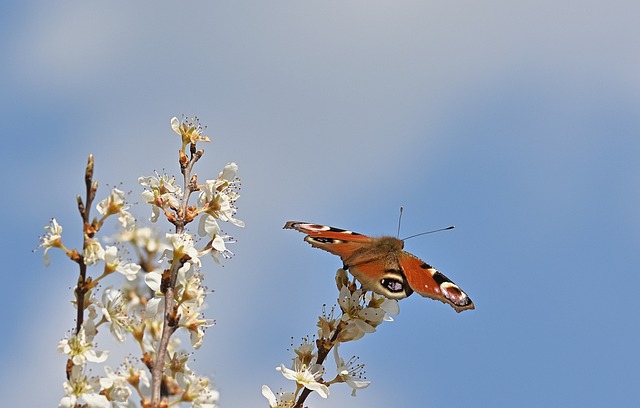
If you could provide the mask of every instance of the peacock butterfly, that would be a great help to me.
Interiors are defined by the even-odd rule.
[[[304,240],[313,246],[339,256],[342,260],[344,269],[348,269],[363,287],[391,299],[399,299],[407,297],[415,291],[423,296],[441,301],[453,307],[457,312],[474,309],[474,304],[464,291],[435,268],[413,255],[403,250],[405,241],[394,237],[386,236],[374,238],[351,231],[310,223],[290,221],[285,224],[284,229],[293,229],[307,234]]]

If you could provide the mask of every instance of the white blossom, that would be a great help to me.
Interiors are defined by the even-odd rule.
[[[136,277],[138,272],[140,271],[141,267],[140,265],[130,262],[125,262],[120,259],[117,254],[118,250],[116,246],[106,246],[104,258],[107,269],[111,271],[116,271],[124,275],[128,281],[133,281]]]
[[[83,401],[90,408],[110,408],[111,405],[106,397],[97,393],[100,389],[100,384],[98,378],[87,378],[81,367],[76,365],[72,367],[69,379],[63,383],[63,387],[65,394],[59,403],[58,407],[63,408],[74,408]]]
[[[371,382],[363,380],[363,372],[364,364],[357,364],[355,356],[353,357],[345,363],[338,353],[338,348],[340,343],[336,343],[333,350],[335,362],[336,362],[337,370],[338,375],[341,381],[345,382],[348,386],[352,388],[352,396],[355,396],[357,390],[367,388]]]
[[[63,230],[54,217],[50,221],[50,225],[43,227],[48,231],[41,239],[39,247],[43,247],[44,251],[43,255],[44,261],[47,266],[51,263],[47,253],[50,248],[55,247],[62,248],[62,240],[61,235]]]
[[[282,363],[276,370],[280,371],[286,379],[292,380],[310,390],[315,391],[323,398],[327,398],[329,394],[329,391],[327,386],[316,381],[321,378],[324,373],[324,367],[319,364],[315,364],[308,367],[303,364],[294,364],[294,369],[289,369]]]
[[[97,363],[105,362],[108,357],[109,351],[98,351],[94,350],[93,345],[87,338],[84,327],[82,327],[77,335],[75,334],[69,338],[61,340],[58,345],[58,351],[68,355],[72,360],[74,365],[81,366],[87,361]]]
[[[267,385],[262,385],[262,393],[264,397],[268,400],[270,408],[288,408],[292,407],[295,402],[295,394],[291,392],[280,392],[277,397]]]
[[[115,338],[120,342],[124,341],[126,331],[130,324],[129,319],[125,311],[126,305],[123,294],[118,290],[108,288],[103,291],[101,308],[103,316],[110,324],[110,331]]]

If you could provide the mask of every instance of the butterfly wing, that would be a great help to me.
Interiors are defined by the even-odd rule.
[[[423,296],[444,302],[450,305],[458,312],[465,310],[470,310],[475,308],[473,303],[466,293],[463,291],[453,282],[435,268],[413,255],[403,250],[399,257],[398,261],[411,289]]]
[[[344,265],[365,288],[392,299],[400,299],[411,295],[414,291],[423,296],[438,300],[451,305],[457,312],[474,309],[474,304],[464,291],[435,268],[413,255],[402,250],[403,242],[395,237],[372,238],[355,232],[317,224],[291,221],[285,224],[284,229],[293,229],[307,234],[304,239],[313,246],[339,256],[342,260]]]
[[[411,295],[413,291],[401,269],[396,257],[391,256],[374,259],[365,263],[356,264],[349,266],[349,270],[354,277],[362,284],[363,288],[370,290],[391,299],[401,299]]]
[[[293,229],[307,234],[304,240],[313,246],[339,256],[344,262],[352,256],[356,251],[360,250],[375,240],[374,239],[358,233],[327,226],[302,222],[290,221],[285,224],[284,229]]]
[[[392,299],[399,299],[407,297],[413,292],[404,275],[398,262],[398,254],[402,252],[403,241],[390,237],[374,238],[350,231],[322,225],[299,222],[286,222],[284,229],[294,229],[307,234],[305,240],[313,246],[339,256],[342,260],[344,269],[348,269],[355,278],[367,289]]]

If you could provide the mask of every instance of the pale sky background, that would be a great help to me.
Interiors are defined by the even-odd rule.
[[[79,244],[80,225],[74,196],[83,192],[83,171],[88,153],[94,153],[102,197],[115,184],[132,191],[131,202],[138,201],[137,177],[158,171],[179,174],[175,159],[179,141],[168,125],[171,116],[199,115],[213,140],[197,170],[202,179],[216,175],[227,161],[237,161],[243,181],[238,217],[246,221],[246,229],[225,228],[239,240],[232,248],[237,256],[222,267],[205,263],[206,284],[212,289],[207,317],[217,320],[191,366],[216,380],[223,408],[268,406],[259,388],[293,389],[274,367],[290,361],[289,341],[313,334],[321,305],[335,303],[334,274],[340,259],[309,247],[300,233],[281,229],[288,219],[321,223],[373,235],[395,235],[398,207],[405,206],[401,236],[455,224],[456,230],[408,240],[406,249],[439,268],[469,294],[478,309],[458,314],[446,305],[414,295],[400,303],[401,313],[376,333],[341,348],[344,358],[356,353],[365,364],[371,386],[352,399],[346,386],[331,387],[331,399],[309,398],[310,407],[571,407],[640,406],[640,332],[635,291],[640,285],[638,254],[640,231],[640,3],[633,1],[281,1],[102,2],[44,1],[4,2],[0,16],[0,95],[4,145],[4,295],[0,299],[3,326],[0,388],[4,407],[56,406],[62,394],[65,361],[55,346],[73,324],[70,288],[76,279],[76,269],[59,254],[45,270],[40,253],[31,253],[51,216],[58,219],[70,244]]]

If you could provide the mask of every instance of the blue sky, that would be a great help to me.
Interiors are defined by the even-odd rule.
[[[6,4],[0,20],[2,107],[5,146],[3,211],[5,218],[3,322],[1,388],[6,406],[53,406],[61,396],[65,360],[54,349],[72,323],[69,287],[73,285],[75,269],[59,255],[46,270],[40,255],[31,252],[50,217],[59,219],[71,244],[80,227],[74,196],[83,192],[82,175],[88,153],[96,155],[96,176],[104,188],[121,184],[138,201],[137,177],[164,170],[175,175],[178,144],[168,120],[183,113],[200,116],[213,139],[197,171],[202,177],[216,174],[226,162],[237,161],[243,184],[238,216],[248,224],[244,230],[228,229],[237,238],[236,257],[221,267],[210,264],[204,270],[212,293],[207,317],[217,320],[192,366],[216,380],[224,407],[267,406],[259,391],[263,383],[275,389],[289,386],[274,367],[290,360],[289,341],[313,333],[322,304],[335,302],[334,274],[340,260],[306,245],[301,234],[280,229],[288,219],[321,223],[372,235],[395,234],[399,206],[405,207],[401,236],[455,224],[456,230],[408,240],[406,249],[434,265],[468,292],[477,310],[457,314],[447,306],[415,295],[401,302],[398,318],[362,340],[342,347],[342,353],[359,355],[373,384],[353,399],[346,388],[333,387],[330,400],[309,399],[309,406],[550,407],[639,406],[640,331],[632,289],[639,286],[638,249],[640,242],[640,103],[639,4],[635,2],[545,1],[344,1],[282,2],[218,1],[147,4],[25,1]]]

